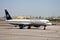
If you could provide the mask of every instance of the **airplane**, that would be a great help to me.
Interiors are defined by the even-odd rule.
[[[18,25],[20,30],[21,29],[22,29],[26,26],[28,26],[28,29],[31,29],[32,26],[37,27],[44,26],[43,30],[44,29],[45,30],[47,28],[45,27],[53,24],[48,20],[36,19],[12,19],[12,18],[6,8],[5,10],[5,14],[7,23],[14,25]]]

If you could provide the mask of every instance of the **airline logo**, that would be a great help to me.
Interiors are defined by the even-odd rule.
[[[6,16],[9,17],[8,13]]]

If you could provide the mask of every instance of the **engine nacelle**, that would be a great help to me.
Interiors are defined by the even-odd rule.
[[[34,25],[34,27],[40,27],[40,25]]]

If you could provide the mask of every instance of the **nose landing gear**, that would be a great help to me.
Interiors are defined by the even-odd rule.
[[[44,25],[44,29],[43,30],[47,29],[46,28],[46,25]]]

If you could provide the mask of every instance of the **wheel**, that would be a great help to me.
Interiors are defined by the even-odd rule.
[[[19,29],[23,29],[23,26],[20,26]]]
[[[44,31],[46,29],[46,25],[44,25]]]
[[[44,31],[46,29],[44,26]]]
[[[31,26],[28,26],[28,29],[31,29]]]
[[[24,25],[19,25],[19,29],[23,29]]]

